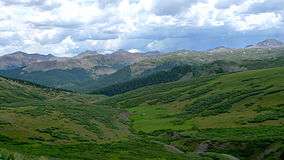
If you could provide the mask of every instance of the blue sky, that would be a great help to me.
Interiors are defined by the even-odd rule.
[[[284,41],[284,0],[59,0],[0,0],[0,55],[9,53],[20,50],[29,53],[54,54],[58,56],[72,56],[86,50],[96,50],[105,53],[120,49],[129,50],[133,52],[138,51],[145,52],[143,51],[159,50],[164,52],[184,49],[203,50],[220,46],[235,47],[233,48],[242,47],[269,38],[275,38]]]

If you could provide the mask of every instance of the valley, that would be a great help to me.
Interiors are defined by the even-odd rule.
[[[284,0],[0,0],[0,160],[284,160]]]
[[[159,159],[164,160],[184,160],[188,159],[199,160],[275,160],[282,159],[284,155],[284,62],[283,58],[284,48],[270,44],[265,41],[253,47],[238,49],[233,49],[221,47],[204,52],[192,51],[182,51],[153,55],[149,54],[131,53],[121,50],[109,55],[101,55],[96,52],[88,51],[71,58],[61,58],[34,54],[30,55],[19,52],[8,56],[12,61],[8,65],[7,56],[0,57],[0,62],[5,62],[0,71],[0,131],[0,159],[7,160],[50,160],[54,159],[71,160],[90,160],[97,159],[101,160],[120,159],[134,160],[138,159],[153,160]],[[10,58],[16,55],[17,58]]]
[[[150,86],[111,97],[81,94],[41,87],[21,81],[12,80],[1,78],[1,109],[0,119],[1,123],[0,146],[1,156],[5,159],[13,157],[20,157],[24,159],[58,158],[63,159],[131,159],[191,159],[230,159],[237,157],[237,159],[254,159],[259,156],[263,159],[278,159],[283,153],[283,107],[284,67],[274,68],[202,77],[192,80],[186,79],[174,82]]]

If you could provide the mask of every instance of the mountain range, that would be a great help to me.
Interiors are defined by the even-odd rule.
[[[272,59],[275,57],[283,57],[282,53],[284,46],[282,42],[274,39],[268,39],[245,48],[237,49],[228,48],[223,46],[206,51],[195,51],[183,50],[175,52],[163,53],[156,51],[144,53],[133,53],[123,50],[119,50],[110,54],[100,54],[95,51],[86,51],[74,57],[56,57],[52,55],[29,54],[21,52],[17,52],[0,57],[0,74],[7,77],[30,81],[45,86],[83,92],[89,92],[102,89],[116,84],[125,83],[132,80],[143,78],[162,72],[169,71],[175,67],[181,65],[189,65],[195,68],[201,68],[206,65],[217,61],[231,62],[230,66],[217,66],[225,72],[233,72],[250,69],[244,64],[249,62],[246,60],[254,61]],[[197,73],[201,75],[214,73],[214,71],[211,73]]]
[[[283,160],[284,154],[284,48],[282,43],[275,40],[267,40],[245,48],[229,48],[222,46],[206,51],[197,51],[183,50],[167,53],[163,53],[155,51],[146,53],[132,53],[122,50],[109,54],[102,55],[94,51],[87,51],[73,57],[57,57],[50,55],[30,54],[18,52],[0,57],[1,61],[0,80],[0,160],[130,160]]]

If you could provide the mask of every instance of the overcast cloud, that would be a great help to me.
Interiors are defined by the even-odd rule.
[[[0,55],[6,54],[19,50],[30,53],[54,54],[58,56],[72,56],[86,50],[98,50],[104,52],[120,49],[135,51],[148,51],[152,50],[169,51],[184,49],[204,50],[221,45],[232,47],[242,47],[249,44],[269,38],[276,38],[280,40],[284,40],[284,0],[241,0],[237,1],[233,0],[59,0],[0,0]]]

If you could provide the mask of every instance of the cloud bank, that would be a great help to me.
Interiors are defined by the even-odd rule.
[[[268,38],[276,38],[284,41],[284,0],[278,0],[174,0],[68,0],[1,0],[0,3],[0,55],[10,53],[19,50],[31,53],[54,54],[58,56],[72,56],[82,51],[89,50],[97,50],[102,52],[106,52],[119,49],[124,49],[134,51],[148,51],[152,50],[169,51],[184,49],[188,49],[203,50],[221,45],[225,45],[229,47],[240,47]]]

